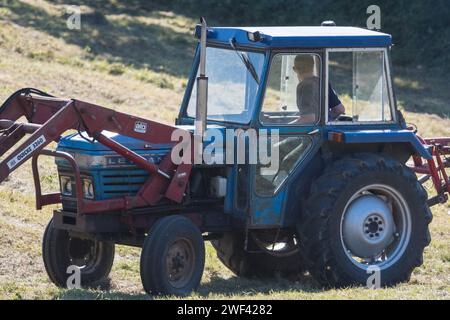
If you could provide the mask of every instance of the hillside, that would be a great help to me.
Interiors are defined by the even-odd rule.
[[[173,8],[161,1],[156,2],[99,0],[90,6],[82,5],[82,31],[66,29],[65,4],[81,4],[88,1],[0,0],[0,102],[20,87],[36,87],[55,95],[73,97],[151,119],[173,123],[182,98],[195,47],[192,31],[199,9],[189,1],[174,1]],[[147,298],[142,289],[139,276],[139,250],[119,246],[109,286],[99,290],[68,291],[55,288],[46,277],[41,256],[41,238],[46,224],[51,215],[52,207],[38,212],[34,208],[34,194],[30,166],[29,163],[0,185],[0,298],[9,299],[31,298],[46,299],[100,298],[104,299]],[[262,282],[235,278],[215,257],[214,251],[209,245],[205,272],[199,292],[190,298],[260,298],[264,299],[291,298],[300,299],[323,298],[349,299],[353,297],[372,299],[450,298],[450,237],[449,204],[433,208],[434,220],[431,225],[433,241],[426,251],[423,266],[414,272],[411,282],[387,289],[372,291],[361,288],[351,288],[340,290],[322,290],[309,277],[293,282],[283,279]],[[396,56],[395,79],[398,100],[408,122],[416,123],[422,136],[450,135],[450,95],[448,74],[436,65],[437,61],[419,65],[412,54],[407,54],[397,42],[400,53]],[[259,9],[238,18],[239,8],[249,11],[253,8],[250,1],[241,1],[246,7],[232,6],[233,1],[225,1],[215,9],[205,1],[200,1],[210,24],[265,24],[269,1],[261,1]],[[51,159],[43,159],[40,166],[43,170],[44,190],[58,189],[58,179]],[[323,15],[315,13],[304,24],[319,24]],[[340,24],[352,24],[353,20],[345,20],[346,14],[341,13],[334,19]],[[313,1],[303,1],[302,11],[311,8]],[[390,29],[397,20],[387,17],[386,24]],[[295,16],[285,17],[286,24],[294,24]],[[278,16],[269,24],[280,24],[284,21]],[[439,18],[432,32],[441,32]],[[440,61],[448,61],[448,50]],[[402,34],[403,30],[394,30],[394,41],[396,34]],[[335,18],[328,10],[325,18]],[[340,9],[330,4],[327,10]],[[364,15],[357,24],[363,25]],[[406,49],[413,45],[407,42]],[[293,2],[281,1],[287,5]],[[443,39],[442,46],[448,46]]]

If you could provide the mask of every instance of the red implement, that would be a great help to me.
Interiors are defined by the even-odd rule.
[[[422,175],[418,180],[423,183],[431,179],[437,194],[428,200],[429,206],[444,203],[448,200],[450,192],[450,182],[448,172],[446,170],[450,168],[450,138],[432,138],[420,139],[424,145],[428,146],[429,151],[433,158],[427,160],[422,158],[419,156],[413,156],[412,162],[407,165],[415,172]]]
[[[72,167],[76,180],[78,214],[99,213],[111,210],[121,210],[154,205],[164,197],[178,203],[182,202],[191,168],[190,164],[175,165],[172,161],[169,152],[158,166],[148,161],[140,155],[102,134],[105,130],[152,143],[174,144],[171,138],[173,132],[180,129],[176,127],[122,113],[106,108],[78,100],[54,98],[36,89],[22,89],[11,96],[0,108],[0,156],[4,155],[7,151],[17,144],[26,134],[30,137],[0,162],[0,183],[4,180],[15,170],[29,159],[33,158],[32,168],[35,181],[38,208],[47,205],[61,202],[61,195],[57,193],[42,195],[40,186],[37,159],[41,155],[61,157],[67,160]],[[58,141],[62,134],[71,129],[86,132],[91,137],[149,172],[150,176],[136,195],[113,199],[96,201],[84,199],[81,189],[81,179],[77,164],[70,154],[58,152],[43,150],[51,141]],[[17,122],[23,117],[27,119],[28,123]]]

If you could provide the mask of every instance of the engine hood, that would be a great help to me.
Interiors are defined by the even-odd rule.
[[[73,156],[80,169],[91,171],[107,169],[134,168],[135,164],[97,141],[91,142],[82,137],[79,133],[74,133],[61,138],[57,146],[57,150],[69,153]],[[139,154],[150,162],[159,164],[163,157],[170,151],[171,144],[153,144],[140,140],[110,132],[104,131],[102,133],[106,136]],[[56,163],[61,169],[69,166],[68,162],[61,158],[55,158]],[[86,133],[81,133],[84,137],[88,137]]]
[[[75,150],[91,152],[99,151],[113,151],[99,142],[98,141],[90,142],[85,139],[78,133],[74,133],[61,138],[58,144],[58,149],[71,150],[75,151]],[[101,133],[115,141],[132,150],[139,151],[153,150],[160,149],[170,149],[171,144],[154,144],[150,143],[140,140],[110,132],[104,131]],[[82,133],[84,137],[89,137],[84,131]]]
[[[85,151],[89,152],[102,151],[113,151],[97,141],[91,142],[86,140],[78,133],[74,133],[61,138],[58,144],[58,149],[63,149],[69,151]],[[152,150],[161,150],[170,149],[174,145],[170,143],[164,144],[156,144],[147,142],[108,131],[103,131],[102,134],[130,149],[138,152]],[[178,128],[192,132],[194,131],[194,125],[177,125]],[[208,129],[220,130],[223,135],[225,129],[223,126],[213,125],[208,125]],[[85,132],[80,133],[85,137],[89,138]],[[205,145],[209,144],[205,141]]]

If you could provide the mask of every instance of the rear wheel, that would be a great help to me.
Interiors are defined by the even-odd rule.
[[[98,284],[108,276],[113,264],[114,258],[114,243],[100,241],[92,239],[84,239],[73,237],[65,230],[55,228],[52,219],[47,226],[44,234],[42,251],[45,268],[50,279],[54,284],[60,287],[67,287],[67,280],[72,274],[68,268],[70,266],[76,266],[80,268],[80,284],[83,286],[92,286]]]
[[[328,286],[345,286],[357,284],[366,285],[369,277],[375,270],[380,270],[379,285],[386,286],[409,280],[412,270],[423,263],[423,251],[430,241],[428,226],[432,218],[431,213],[427,205],[427,194],[411,170],[387,156],[368,154],[359,154],[339,160],[326,169],[323,175],[313,184],[310,197],[307,203],[306,212],[298,226],[301,253],[306,259],[310,273],[322,284]]]
[[[264,231],[251,232],[247,240],[247,248],[251,250],[245,250],[245,234],[242,232],[233,232],[225,233],[221,239],[212,241],[212,245],[216,250],[218,259],[229,269],[238,276],[250,278],[254,277],[263,278],[270,278],[278,276],[287,277],[297,276],[302,273],[302,266],[297,241],[295,235],[289,232],[277,237],[277,241],[273,241],[273,233],[270,234]]]
[[[200,230],[188,219],[182,216],[168,216],[161,219],[154,224],[146,238],[142,249],[140,266],[141,278],[143,286],[146,292],[153,295],[168,295],[185,296],[196,290],[199,284],[203,273],[205,258],[205,253],[204,242]]]

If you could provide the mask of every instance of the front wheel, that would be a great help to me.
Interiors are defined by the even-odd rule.
[[[304,215],[298,225],[301,254],[306,258],[309,271],[317,281],[326,286],[373,285],[386,286],[408,281],[414,268],[422,265],[424,248],[431,242],[428,226],[432,218],[430,210],[427,205],[427,194],[412,171],[386,155],[359,154],[344,158],[333,163],[313,185]],[[374,271],[378,271],[378,277],[370,277]],[[369,282],[378,279],[378,283]]]
[[[205,247],[201,232],[190,220],[182,216],[173,215],[162,218],[153,225],[145,240],[141,254],[140,269],[142,283],[146,292],[153,295],[168,295],[183,296],[187,295],[196,289],[199,284],[203,273],[205,258]]]
[[[112,267],[114,259],[115,249],[114,243],[95,240],[93,239],[83,239],[71,236],[68,231],[55,228],[53,223],[53,219],[51,219],[45,230],[42,246],[44,265],[50,280],[59,287],[67,287],[67,281],[71,274],[70,266],[75,266],[80,268],[80,282],[81,286],[92,286],[98,284],[108,276]]]

